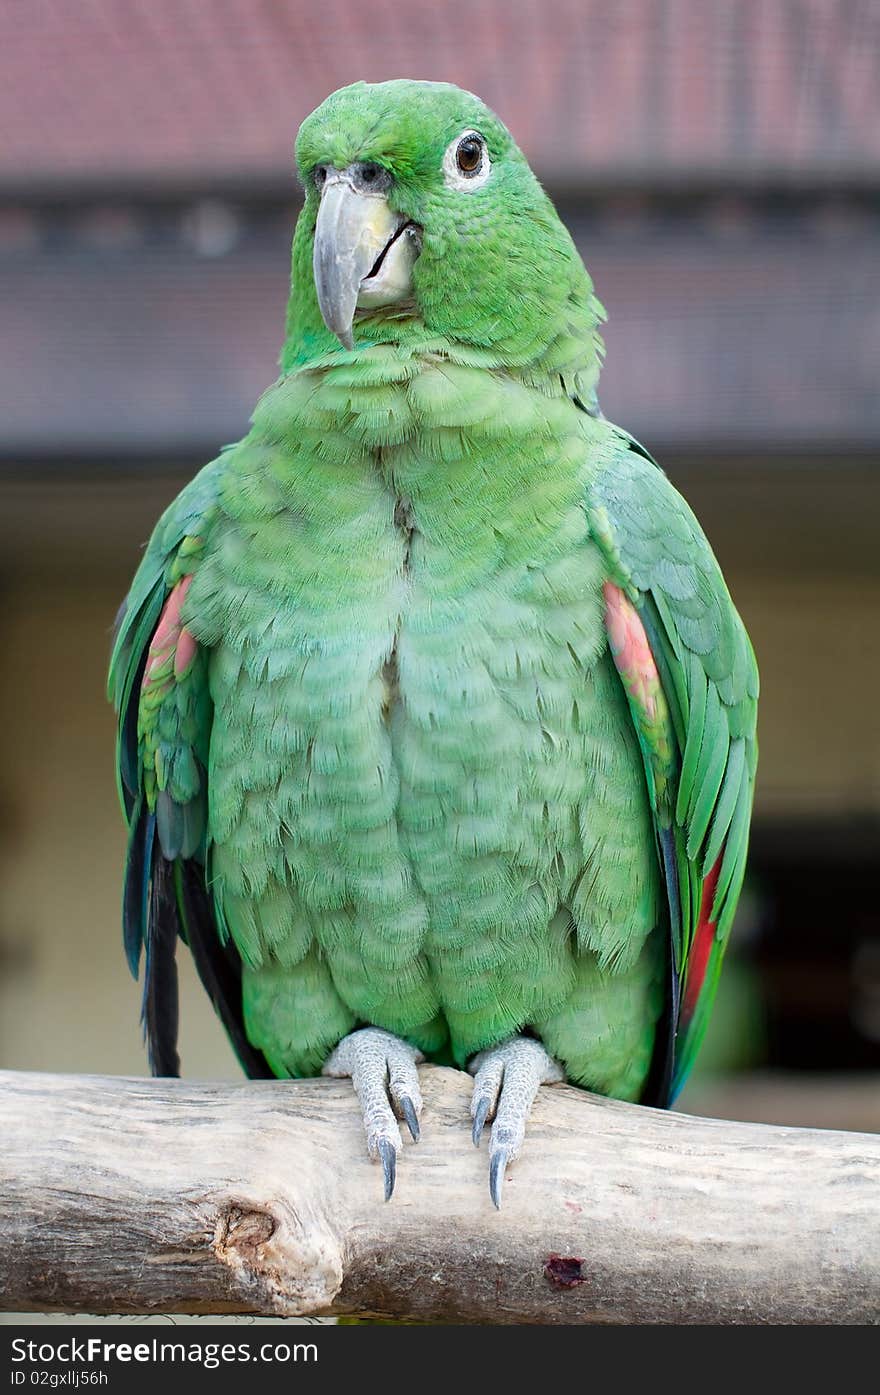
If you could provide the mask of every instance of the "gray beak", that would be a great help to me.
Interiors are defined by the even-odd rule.
[[[400,230],[404,220],[390,210],[386,196],[387,180],[375,176],[369,166],[369,183],[359,166],[351,166],[345,171],[329,168],[322,191],[314,238],[313,270],[319,308],[325,323],[347,349],[353,349],[352,325],[362,284]]]

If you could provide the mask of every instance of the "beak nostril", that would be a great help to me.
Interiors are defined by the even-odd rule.
[[[355,189],[371,195],[381,195],[387,193],[392,181],[388,171],[379,163],[372,161],[354,163],[347,172]]]

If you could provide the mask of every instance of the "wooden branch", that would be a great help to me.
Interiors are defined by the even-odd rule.
[[[380,1171],[367,1161],[357,1106],[347,1083],[327,1080],[220,1085],[190,1082],[0,1073],[0,1308],[101,1313],[379,1313],[450,1322],[509,1323],[866,1323],[880,1319],[880,1137],[695,1119],[602,1100],[564,1086],[541,1089],[521,1159],[511,1167],[500,1214],[488,1200],[486,1149],[474,1150],[468,1129],[469,1078],[450,1069],[421,1070],[426,1103],[421,1143],[405,1147],[392,1203],[382,1203]]]

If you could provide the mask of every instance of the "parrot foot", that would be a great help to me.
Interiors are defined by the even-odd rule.
[[[404,1119],[414,1142],[420,1137],[419,1118],[423,1105],[418,1079],[417,1063],[425,1059],[420,1051],[390,1033],[376,1028],[364,1028],[353,1032],[341,1040],[322,1068],[322,1074],[334,1077],[350,1078],[361,1106],[370,1159],[382,1161],[385,1201],[389,1200],[394,1190],[397,1158],[403,1145],[397,1119]]]
[[[478,1147],[486,1120],[494,1120],[489,1141],[489,1184],[492,1201],[499,1210],[507,1165],[517,1157],[524,1139],[526,1123],[540,1084],[563,1081],[564,1072],[539,1041],[532,1038],[515,1036],[495,1047],[479,1052],[467,1066],[475,1078],[471,1106],[473,1143]]]

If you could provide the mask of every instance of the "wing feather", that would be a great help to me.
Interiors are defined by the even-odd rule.
[[[247,1040],[242,1017],[240,961],[231,942],[225,943],[207,880],[207,765],[212,714],[208,686],[207,660],[187,630],[181,615],[190,578],[199,561],[200,541],[213,500],[212,467],[207,467],[183,492],[158,523],[118,618],[107,686],[118,713],[117,772],[120,796],[129,829],[123,902],[123,942],[130,969],[137,978],[144,951],[143,1025],[153,1074],[178,1075],[178,1004],[176,945],[180,937],[189,944],[199,974],[245,1071],[254,1078],[273,1075],[263,1056]]]
[[[672,1028],[658,1031],[657,1055],[672,1050],[674,1061],[654,1063],[646,1101],[669,1104],[681,1087],[701,1042],[715,993],[725,945],[744,877],[757,755],[756,722],[758,675],[752,648],[710,547],[692,512],[650,456],[627,434],[609,426],[609,448],[590,489],[588,508],[593,534],[606,553],[611,581],[632,604],[644,630],[666,701],[666,734],[649,730],[637,687],[615,653],[641,745],[667,898],[676,983],[668,995],[667,1016]],[[663,741],[674,750],[660,782],[656,774]],[[672,787],[672,799],[657,794]]]

